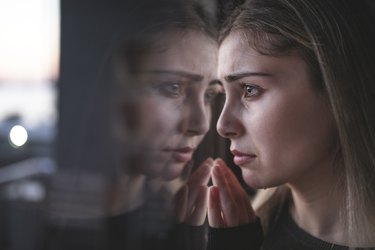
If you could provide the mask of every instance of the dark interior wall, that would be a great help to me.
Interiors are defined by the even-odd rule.
[[[61,58],[59,88],[59,112],[57,157],[60,168],[69,169],[87,169],[108,172],[110,168],[103,166],[112,164],[115,157],[114,153],[116,148],[111,137],[112,130],[111,123],[111,113],[114,109],[110,105],[113,82],[113,66],[110,59],[113,54],[113,50],[121,40],[156,22],[163,22],[169,11],[167,7],[177,4],[179,0],[128,0],[124,1],[116,0],[107,1],[91,0],[67,0],[61,2]]]
[[[89,0],[67,0],[61,2],[61,57],[59,91],[59,113],[57,153],[58,163],[61,169],[98,171],[99,173],[112,174],[116,172],[114,166],[116,158],[115,150],[119,150],[111,137],[113,129],[111,123],[113,107],[111,107],[111,101],[113,81],[113,66],[110,59],[113,53],[113,49],[119,41],[156,22],[163,22],[166,16],[171,15],[166,7],[178,4],[178,0],[131,0],[121,1],[113,0],[109,1]],[[201,1],[209,8],[214,8],[216,0]],[[207,152],[208,145],[206,142],[205,147]],[[167,15],[163,15],[164,11]]]
[[[58,162],[61,169],[75,169],[105,172],[109,170],[113,163],[115,146],[111,137],[111,88],[113,83],[112,66],[110,60],[113,45],[116,44],[117,39],[135,31],[142,25],[142,19],[147,17],[139,11],[143,10],[142,5],[148,5],[150,1],[125,1],[71,0],[61,2],[61,59],[59,89],[59,112],[58,135]]]
[[[106,210],[108,181],[116,175],[117,148],[113,134],[112,122],[114,109],[112,105],[114,79],[112,57],[118,41],[140,29],[147,18],[143,11],[153,11],[153,1],[145,0],[108,1],[90,0],[61,0],[61,54],[58,110],[59,114],[57,148],[57,160],[59,171],[52,179],[48,205],[47,221],[49,229],[46,233],[45,240],[46,249],[106,249],[106,228],[102,219],[80,220],[75,219],[91,215],[96,216]],[[142,6],[152,6],[147,8]]]
[[[61,62],[59,88],[59,113],[60,117],[58,128],[58,163],[61,169],[97,172],[101,174],[115,175],[116,150],[119,150],[111,137],[112,130],[111,123],[111,88],[113,84],[112,66],[110,62],[113,47],[124,37],[131,36],[140,29],[158,21],[162,21],[164,8],[179,0],[131,0],[121,1],[113,0],[104,2],[97,0],[70,0],[61,2]],[[216,131],[216,120],[220,114],[221,104],[214,109],[214,113],[211,130],[195,155],[196,164],[200,162],[207,157],[222,157],[235,169],[231,161],[232,157],[228,149],[228,144],[226,140],[220,139]],[[211,12],[215,12],[216,0],[201,0]],[[224,8],[220,4],[218,8]]]
[[[99,168],[100,163],[108,157],[109,151],[110,143],[108,139],[108,124],[105,110],[108,106],[108,89],[105,84],[98,81],[102,72],[107,50],[113,36],[111,20],[112,12],[109,4],[102,5],[97,1],[61,1],[61,59],[59,87],[58,159],[60,168]],[[120,8],[112,8],[115,10]]]

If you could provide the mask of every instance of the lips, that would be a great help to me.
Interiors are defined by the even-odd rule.
[[[165,149],[164,151],[172,154],[171,156],[175,161],[185,163],[191,160],[194,152],[194,149],[190,147],[181,147],[183,148],[171,149]]]
[[[256,156],[255,154],[247,154],[237,150],[233,150],[231,151],[234,156],[234,158],[233,160],[235,164],[239,166],[244,165],[251,162],[255,160]]]

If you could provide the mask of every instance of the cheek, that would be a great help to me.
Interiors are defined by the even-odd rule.
[[[318,100],[314,97],[308,95],[303,98],[282,98],[278,101],[274,99],[269,105],[265,105],[262,110],[254,117],[253,132],[253,138],[256,149],[260,156],[260,161],[269,169],[277,169],[279,174],[294,173],[298,169],[305,169],[316,164],[332,152],[335,144],[335,132],[333,119],[331,114],[323,102]]]
[[[184,163],[172,163],[165,167],[162,172],[161,177],[163,180],[168,181],[173,180],[179,177],[182,173],[187,164]]]
[[[139,106],[137,131],[140,139],[145,142],[151,142],[159,143],[166,140],[170,136],[175,133],[179,118],[180,112],[174,106],[167,102],[161,102],[157,100],[145,100]]]

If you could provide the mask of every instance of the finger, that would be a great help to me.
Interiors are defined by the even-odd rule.
[[[244,204],[248,204],[248,196],[247,194],[240,183],[238,179],[230,169],[226,165],[224,161],[220,159],[216,160],[215,163],[219,166],[222,177],[227,188],[229,193],[234,197],[236,198],[236,201],[238,201]]]
[[[174,213],[176,220],[180,223],[184,222],[186,215],[187,206],[188,192],[188,187],[185,185],[181,187],[175,196],[174,201]]]
[[[233,187],[238,189],[239,190],[243,190],[243,192],[245,192],[242,187],[238,179],[235,175],[226,164],[222,159],[218,158],[219,159],[216,159],[214,164],[220,167],[225,178],[228,183],[232,184]]]
[[[189,186],[188,200],[187,209],[190,211],[194,205],[195,201],[197,198],[197,191],[201,185],[207,185],[210,177],[211,167],[211,166],[213,162],[212,158],[208,158],[208,159],[204,161],[201,165],[192,175],[189,179],[187,183],[188,188]]]
[[[219,185],[220,193],[220,202],[224,220],[227,226],[232,227],[241,225],[249,222],[249,214],[248,208],[243,201],[245,196],[247,196],[240,185],[236,185],[238,182],[233,173],[227,167],[222,164],[217,164],[213,170],[213,177]]]
[[[185,222],[191,225],[198,226],[202,225],[204,222],[206,215],[207,211],[207,203],[208,187],[206,186],[200,186],[197,191],[197,197],[195,201],[194,206],[188,218]]]
[[[219,172],[217,172],[221,170],[218,170],[219,166],[215,160],[214,165],[212,168],[212,174],[211,174],[213,185],[219,187],[219,188],[222,187],[224,188],[225,186],[225,182],[224,178],[221,177]]]
[[[215,162],[218,166],[219,172],[221,173],[220,178],[222,178],[225,186],[225,193],[223,190],[222,194],[223,198],[221,199],[224,216],[226,220],[229,225],[235,225],[246,224],[251,222],[255,219],[255,214],[251,205],[247,194],[239,182],[237,178],[229,168],[225,164],[221,159]]]
[[[224,228],[225,224],[224,220],[222,216],[222,212],[220,203],[220,199],[219,188],[215,186],[211,186],[209,189],[208,200],[208,221],[210,226],[214,228]]]
[[[203,185],[208,183],[210,176],[211,167],[213,163],[214,162],[212,158],[209,158],[204,161],[201,164],[193,173],[190,177],[187,183],[188,183],[189,187],[191,185]]]
[[[230,191],[230,185],[227,183],[221,168],[222,168],[222,166],[216,165],[213,169],[213,174],[212,172],[213,179],[217,183],[219,190],[220,198],[219,196],[221,209],[222,211],[222,215],[227,226],[231,226],[230,227],[239,225],[238,224],[238,213],[241,213],[242,208],[239,206],[238,201],[233,195]]]

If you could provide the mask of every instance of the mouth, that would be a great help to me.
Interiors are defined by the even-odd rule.
[[[194,152],[194,148],[188,147],[181,147],[183,148],[169,149],[164,149],[163,151],[171,154],[172,159],[173,159],[178,162],[185,163],[189,162],[192,158]]]
[[[233,150],[231,151],[234,156],[233,160],[236,165],[241,166],[251,162],[255,160],[257,156],[254,154],[247,154],[237,150]]]

